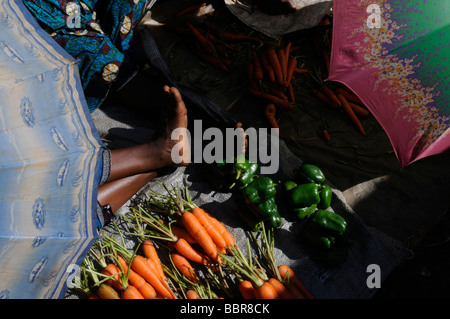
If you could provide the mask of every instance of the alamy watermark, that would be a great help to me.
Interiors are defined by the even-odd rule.
[[[366,269],[366,272],[371,274],[367,277],[366,282],[366,284],[368,288],[381,288],[381,269],[379,265],[377,264],[369,264]]]
[[[381,9],[379,5],[376,4],[372,4],[367,7],[366,12],[371,15],[369,15],[366,21],[366,26],[371,29],[378,28],[376,29],[381,28]]]
[[[77,28],[81,28],[81,10],[79,5],[73,2],[69,2],[66,8],[66,12],[68,15],[66,22],[67,27],[73,29]]]
[[[191,150],[193,163],[216,163],[225,160],[228,164],[238,159],[244,158],[241,155],[248,152],[248,161],[260,164],[260,174],[276,174],[279,168],[279,141],[278,130],[274,128],[260,128],[258,129],[251,127],[245,130],[241,127],[235,128],[226,128],[224,133],[221,129],[214,127],[210,127],[204,130],[202,120],[194,120],[192,135],[191,131],[185,128],[178,128],[172,131],[171,139],[179,141],[172,149],[172,160],[175,164],[179,164],[185,157],[180,153],[183,146],[182,140],[188,139],[190,145],[193,140],[195,142]],[[210,141],[207,145],[203,145],[205,141]]]

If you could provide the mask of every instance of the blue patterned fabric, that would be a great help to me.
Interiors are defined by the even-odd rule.
[[[1,0],[0,5],[0,178],[0,267],[0,298],[23,299],[63,298],[74,270],[84,257],[97,237],[97,194],[103,145],[90,115],[81,84],[76,60],[61,48],[39,25],[20,0]]]
[[[117,81],[120,69],[121,76],[126,76],[127,70],[132,69],[131,52],[131,42],[133,38],[133,31],[143,16],[146,3],[146,0],[86,0],[82,1],[76,0],[23,0],[26,6],[39,22],[58,44],[79,61],[80,75],[90,112],[92,112],[99,107],[106,97],[113,83]]]

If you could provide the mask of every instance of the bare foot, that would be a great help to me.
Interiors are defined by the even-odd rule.
[[[170,87],[166,85],[162,88],[168,96],[169,117],[166,119],[165,132],[159,139],[157,142],[161,148],[163,158],[164,158],[168,165],[184,166],[189,164],[191,155],[190,150],[190,142],[188,136],[187,126],[188,122],[187,113],[187,109],[179,91],[176,87]]]
[[[190,160],[190,143],[187,133],[187,110],[180,93],[177,88],[165,86],[163,89],[168,98],[168,105],[162,105],[161,107],[167,107],[169,115],[165,120],[165,125],[162,134],[154,140],[144,144],[140,144],[125,148],[111,150],[111,167],[109,181],[115,180],[136,174],[158,170],[170,166],[184,166],[189,164]]]

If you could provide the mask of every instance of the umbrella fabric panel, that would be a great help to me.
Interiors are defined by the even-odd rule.
[[[22,1],[2,1],[0,4],[0,26],[2,31],[0,34],[0,63],[2,70],[0,74],[0,88],[7,87],[27,78],[35,76],[49,70],[53,70],[70,63],[75,63],[74,59],[63,51],[59,46],[49,45],[47,44],[54,40],[42,29],[38,26],[29,13],[23,6]],[[26,32],[33,29],[31,33]]]
[[[0,90],[0,120],[2,121],[3,133],[0,139],[11,146],[1,152],[0,164],[5,165],[25,161],[27,162],[45,158],[49,159],[67,153],[80,152],[90,149],[98,148],[99,144],[95,137],[96,132],[91,129],[89,122],[85,115],[80,117],[79,108],[83,109],[82,99],[84,98],[77,89],[76,83],[77,73],[76,65],[70,65],[39,74],[24,81],[18,82],[14,86]],[[41,142],[45,138],[48,142]]]
[[[0,238],[0,245],[2,248],[0,252],[0,257],[2,261],[2,265],[0,269],[0,277],[2,281],[0,292],[0,299],[47,299],[63,297],[66,291],[66,286],[71,284],[70,282],[81,261],[81,257],[85,256],[86,252],[92,245],[90,238],[84,238],[68,239],[64,237],[54,237],[52,238],[36,238],[32,240],[28,238],[18,238],[10,239]],[[45,248],[46,254],[41,253]]]
[[[88,226],[92,221],[82,219],[90,219],[86,212],[91,212],[92,207],[92,195],[86,197],[86,195],[95,193],[94,186],[96,181],[95,170],[91,166],[97,162],[97,154],[93,151],[59,158],[49,161],[43,161],[0,169],[0,179],[6,182],[1,186],[0,205],[1,218],[0,231],[0,236],[16,237],[43,236],[56,236],[56,233],[71,236],[75,235],[92,236]]]
[[[443,1],[424,2],[410,1],[370,1],[352,0],[335,4],[334,11],[333,49],[331,60],[330,80],[342,82],[352,89],[365,103],[386,131],[402,166],[429,155],[436,154],[449,148],[449,141],[445,138],[449,123],[449,63],[447,58],[450,51],[450,43],[448,36],[450,29],[448,22],[449,18],[445,11],[450,9]],[[378,5],[380,21],[378,25],[370,27],[371,13],[369,5]]]
[[[0,297],[5,298],[58,298],[64,296],[73,266],[79,265],[97,236],[97,192],[101,169],[103,145],[93,123],[81,86],[77,64],[39,25],[20,0],[5,0],[0,3],[0,22],[3,26],[0,35],[0,45],[7,42],[9,51],[15,54],[6,56],[0,51],[2,70],[0,81],[0,193]]]

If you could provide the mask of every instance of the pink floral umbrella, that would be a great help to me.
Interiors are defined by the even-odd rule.
[[[443,152],[450,148],[450,95],[448,78],[450,74],[450,2],[445,0],[339,0],[334,2],[333,12],[334,16],[333,37],[329,79],[343,83],[357,94],[386,131],[402,167],[422,158]]]

